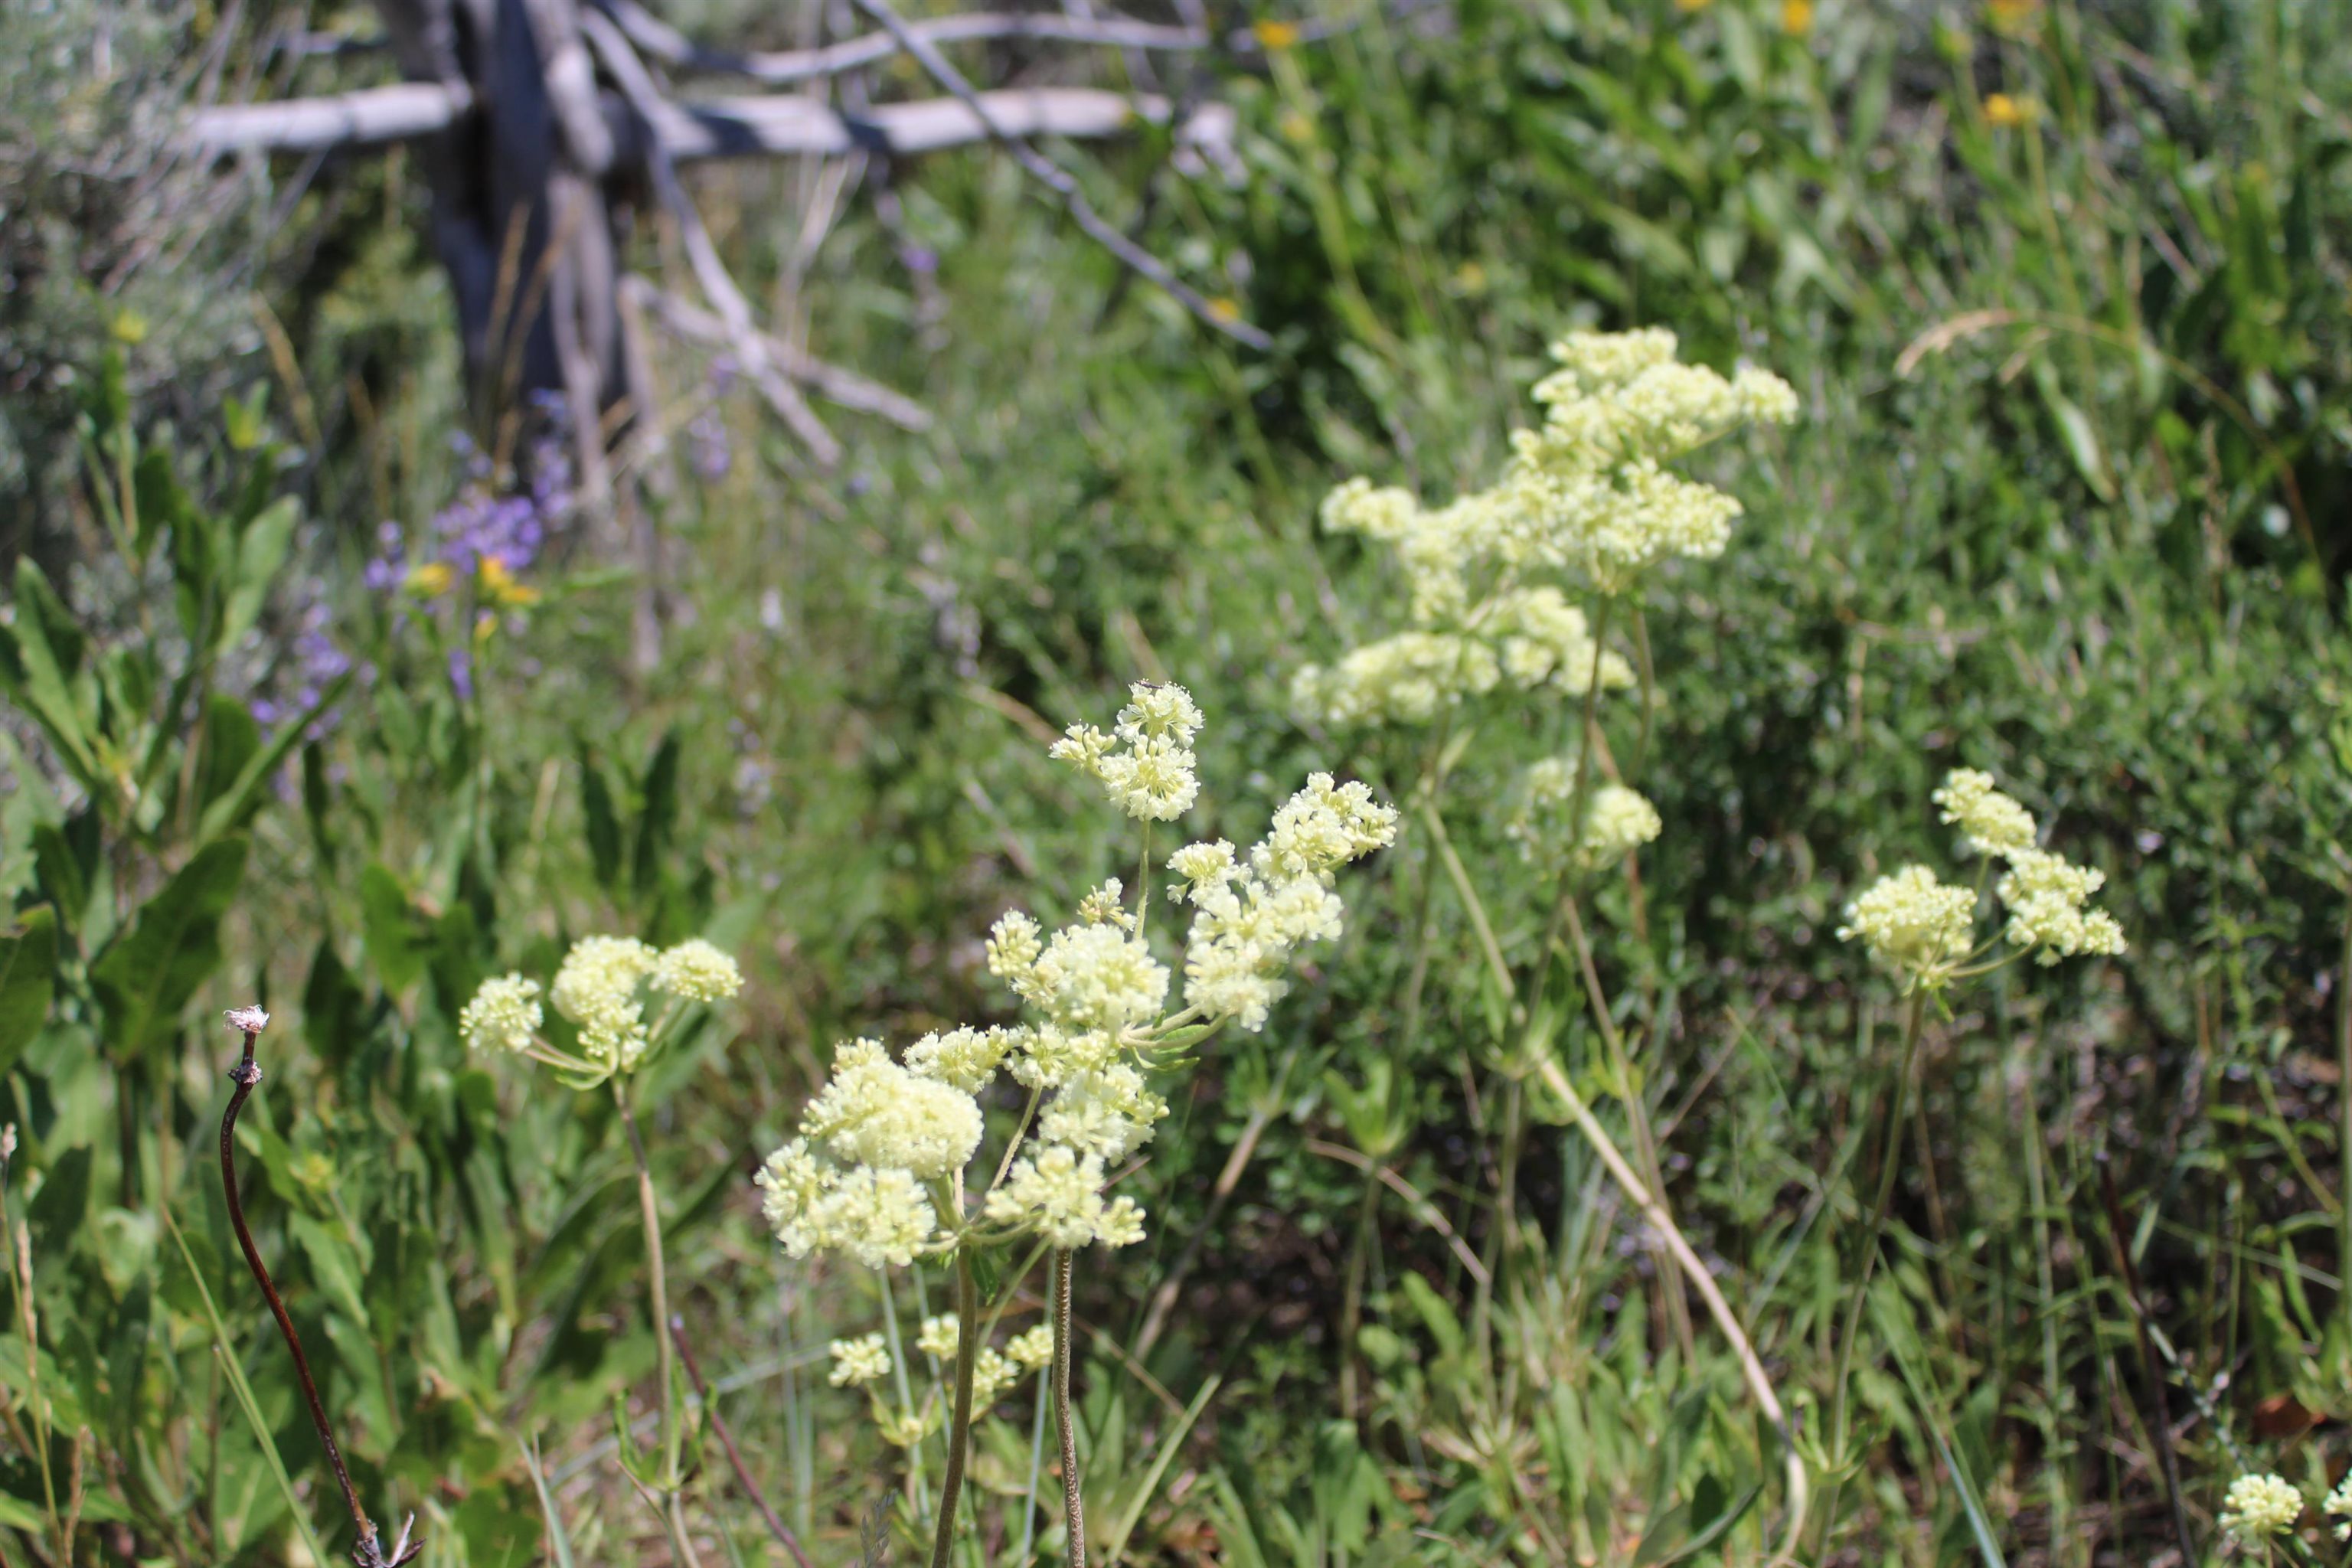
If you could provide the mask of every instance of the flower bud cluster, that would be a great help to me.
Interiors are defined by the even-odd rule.
[[[1110,799],[1132,818],[1171,821],[1190,808],[1197,795],[1196,758],[1190,746],[1202,721],[1200,710],[1184,688],[1166,683],[1137,682],[1130,689],[1130,702],[1118,712],[1109,736],[1090,725],[1074,723],[1049,753],[1100,782]]]
[[[2104,884],[2105,874],[2035,847],[2037,829],[2032,815],[1980,770],[1952,770],[1933,795],[1944,822],[1961,828],[1961,853],[1990,856],[2007,864],[1993,889],[2006,916],[2002,935],[2021,955],[2030,952],[2044,966],[2074,955],[2119,955],[2127,948],[2124,933],[2112,915],[2087,903]],[[1979,949],[1975,940],[1977,891],[1943,883],[1925,866],[1910,865],[1880,880],[1848,905],[1840,938],[1864,941],[1874,962],[1903,980],[1905,990],[1942,988]]]
[[[694,938],[660,951],[633,938],[591,935],[573,943],[547,988],[516,972],[485,981],[459,1014],[458,1033],[469,1048],[522,1054],[552,1067],[573,1088],[588,1088],[639,1067],[685,1006],[730,999],[740,990],[741,973],[734,960],[707,941]],[[545,1038],[542,995],[575,1030],[576,1047],[562,1049]],[[649,1024],[645,1012],[647,994],[670,999],[657,1018]]]
[[[1574,696],[1633,684],[1629,666],[1597,645],[1585,618],[1554,584],[1528,583],[1530,573],[1563,573],[1606,595],[1629,592],[1650,569],[1674,557],[1709,559],[1721,554],[1740,509],[1734,498],[1665,467],[1703,444],[1747,424],[1786,423],[1797,413],[1794,391],[1770,373],[1745,367],[1731,377],[1677,363],[1673,333],[1651,330],[1622,333],[1571,332],[1551,347],[1559,368],[1533,389],[1547,416],[1542,426],[1513,435],[1513,455],[1498,484],[1428,510],[1408,491],[1353,478],[1330,493],[1320,512],[1327,531],[1358,533],[1392,551],[1408,591],[1412,628],[1355,647],[1330,667],[1307,666],[1294,678],[1294,700],[1329,723],[1425,723],[1444,709],[1507,686],[1520,691],[1550,690]]]
[[[986,942],[987,965],[1031,1015],[1017,1026],[954,1028],[924,1036],[897,1058],[877,1040],[845,1043],[789,1142],[770,1156],[758,1177],[766,1219],[791,1257],[833,1252],[871,1268],[900,1267],[968,1245],[1034,1238],[1057,1249],[1129,1246],[1145,1237],[1145,1212],[1132,1196],[1110,1192],[1116,1172],[1149,1143],[1169,1108],[1150,1079],[1222,1022],[1262,1028],[1300,945],[1339,932],[1343,908],[1333,888],[1337,868],[1393,841],[1397,814],[1360,784],[1317,773],[1275,814],[1265,837],[1243,857],[1223,840],[1191,844],[1170,858],[1177,901],[1192,905],[1181,1009],[1171,1013],[1171,970],[1153,952],[1141,917],[1116,879],[1088,891],[1071,923],[1049,931],[1020,910],[999,918]],[[1137,683],[1110,733],[1076,724],[1051,752],[1097,779],[1123,811],[1153,821],[1179,816],[1195,799],[1192,749],[1202,716],[1181,687]],[[985,1409],[1055,1351],[1044,1326],[974,1352],[974,1408]],[[992,1163],[973,1163],[985,1136],[983,1100],[1002,1075],[1025,1094],[1026,1107],[992,1181],[977,1181]],[[880,1336],[835,1342],[834,1380],[845,1387],[877,1382],[892,1367]],[[940,1417],[931,1397],[912,1412],[886,1406],[876,1397],[876,1418],[888,1439],[911,1443]],[[933,1318],[916,1337],[916,1347],[940,1362],[956,1354],[957,1325]]]
[[[1579,758],[1570,755],[1546,758],[1529,766],[1523,779],[1517,808],[1504,828],[1507,836],[1518,845],[1524,860],[1554,876],[1569,869],[1596,870],[1659,837],[1664,823],[1653,804],[1642,793],[1614,782],[1588,780],[1581,823],[1572,823]]]

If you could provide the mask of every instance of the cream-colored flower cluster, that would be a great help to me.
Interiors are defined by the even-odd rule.
[[[1338,936],[1344,910],[1333,888],[1337,868],[1394,841],[1397,819],[1395,809],[1377,802],[1360,782],[1338,784],[1328,773],[1318,773],[1275,815],[1268,835],[1241,861],[1226,840],[1195,843],[1171,855],[1167,867],[1181,879],[1172,895],[1195,910],[1186,945],[1184,999],[1189,1009],[1210,1020],[1231,1018],[1245,1032],[1262,1029],[1271,1006],[1286,993],[1292,955],[1303,942]]]
[[[2035,847],[2037,829],[2032,814],[1980,771],[1962,769],[1950,772],[1933,795],[1944,822],[1961,828],[1961,852],[1991,856],[2007,864],[1993,890],[2006,915],[2002,934],[2020,955],[2030,952],[2045,966],[2074,955],[2120,955],[2127,943],[2113,915],[2087,905],[2104,883],[2105,874]],[[1876,963],[1903,980],[1906,993],[1917,986],[1940,989],[1992,944],[1975,942],[1978,890],[1942,883],[1929,868],[1914,864],[1881,879],[1849,905],[1840,938],[1863,941]]]
[[[1202,714],[1185,688],[1166,683],[1137,682],[1130,689],[1130,702],[1118,712],[1109,736],[1091,725],[1073,724],[1048,754],[1070,763],[1100,783],[1110,799],[1130,816],[1146,820],[1171,821],[1189,808],[1197,796],[1196,758],[1190,746],[1202,723]]]
[[[758,1177],[766,1219],[791,1257],[832,1251],[870,1268],[898,1267],[967,1246],[1032,1237],[1059,1250],[1129,1246],[1145,1237],[1145,1212],[1133,1197],[1110,1191],[1117,1171],[1150,1142],[1169,1107],[1150,1083],[1221,1023],[1260,1028],[1300,945],[1340,929],[1336,869],[1393,840],[1397,815],[1360,785],[1318,773],[1276,813],[1265,837],[1243,858],[1224,840],[1191,844],[1170,858],[1178,900],[1193,905],[1181,1005],[1171,1010],[1171,969],[1153,953],[1142,910],[1115,879],[1087,892],[1072,922],[1050,931],[1020,910],[998,919],[986,943],[986,963],[1032,1015],[1015,1026],[959,1027],[925,1036],[896,1059],[880,1041],[855,1040],[838,1048],[831,1075],[806,1107],[793,1139],[769,1157]],[[1180,686],[1137,684],[1111,732],[1074,725],[1052,752],[1097,778],[1120,808],[1147,820],[1176,816],[1194,799],[1192,743],[1202,722],[1197,705]],[[1053,1353],[1052,1333],[1042,1327],[975,1353],[975,1407],[984,1408]],[[975,1166],[985,1131],[983,1098],[1003,1076],[1025,1100],[1011,1148]],[[835,1342],[834,1380],[845,1386],[877,1382],[891,1367],[888,1346],[874,1336]],[[913,1442],[940,1417],[931,1399],[909,1412],[876,1398],[876,1417],[889,1440]],[[955,1324],[935,1318],[916,1336],[917,1348],[943,1362],[955,1354]]]
[[[911,1411],[888,1404],[879,1385],[898,1370],[889,1344],[881,1332],[833,1341],[828,1347],[832,1363],[829,1380],[834,1387],[866,1387],[878,1429],[896,1446],[908,1447],[940,1427],[952,1405],[953,1365],[961,1341],[961,1326],[952,1316],[936,1315],[925,1319],[915,1339],[915,1348],[929,1359],[930,1374],[919,1404]],[[1052,1329],[1042,1323],[1012,1337],[1002,1350],[983,1344],[973,1354],[972,1411],[976,1417],[988,1414],[1025,1378],[1046,1367],[1053,1356]]]
[[[1770,373],[1744,368],[1728,380],[1710,369],[1677,363],[1674,334],[1654,329],[1623,333],[1570,332],[1551,348],[1559,368],[1533,389],[1546,423],[1513,436],[1513,456],[1499,483],[1429,510],[1411,492],[1353,478],[1330,493],[1319,514],[1327,531],[1358,533],[1393,551],[1408,591],[1413,628],[1357,647],[1329,667],[1307,666],[1294,678],[1294,700],[1330,723],[1424,723],[1447,707],[1504,688],[1579,695],[1633,684],[1631,668],[1596,644],[1586,618],[1554,584],[1528,581],[1532,574],[1562,573],[1605,595],[1629,591],[1648,570],[1673,557],[1711,558],[1721,553],[1740,508],[1730,496],[1664,467],[1698,446],[1748,423],[1785,423],[1796,415],[1795,393]]]
[[[2259,1547],[2292,1530],[2300,1517],[2305,1502],[2300,1489],[2276,1474],[2246,1474],[2236,1479],[2228,1489],[2219,1521],[2225,1533],[2243,1545]]]
[[[576,1047],[562,1048],[542,1036],[545,1018],[539,983],[516,973],[485,981],[459,1014],[458,1033],[470,1048],[522,1054],[554,1068],[572,1088],[593,1087],[615,1074],[634,1071],[690,1005],[729,999],[740,991],[741,973],[733,959],[707,941],[695,938],[659,951],[634,938],[594,935],[579,939],[568,952],[544,996],[574,1029]],[[647,994],[668,999],[653,1021],[645,1015]]]
[[[1642,793],[1614,782],[1588,780],[1581,824],[1569,821],[1574,807],[1578,758],[1569,755],[1544,759],[1529,766],[1522,781],[1517,808],[1504,827],[1507,836],[1519,846],[1523,858],[1554,876],[1570,868],[1591,872],[1611,864],[1658,837],[1664,825],[1654,805]]]

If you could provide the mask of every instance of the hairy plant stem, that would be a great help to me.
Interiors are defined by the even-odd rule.
[[[646,1152],[623,1079],[615,1078],[611,1082],[637,1173],[640,1213],[648,1258],[648,1284],[657,1353],[657,1391],[663,1464],[658,1484],[664,1495],[662,1516],[674,1550],[687,1568],[699,1568],[699,1559],[693,1547],[684,1515],[678,1469],[680,1434],[674,1394],[674,1354],[667,1326],[669,1320],[663,1242],[656,1193]]]
[[[221,1122],[219,1153],[226,1210],[244,1257],[267,1301],[292,1358],[310,1414],[344,1498],[358,1537],[352,1557],[362,1568],[395,1568],[422,1552],[422,1542],[411,1545],[404,1527],[388,1557],[383,1552],[377,1530],[362,1505],[337,1443],[296,1329],[253,1238],[243,1210],[234,1153],[234,1129],[242,1108],[264,1075],[255,1058],[257,1032],[244,1030],[242,1057],[228,1073],[235,1086]]]
[[[1072,1330],[1072,1251],[1056,1248],[1052,1256],[1050,1289],[1054,1339],[1052,1398],[1062,1464],[1066,1530],[1066,1560],[1069,1568],[1086,1568],[1087,1554],[1083,1500],[1071,1406]]]
[[[974,1373],[978,1342],[980,1339],[979,1300],[967,1245],[955,1250],[959,1327],[952,1414],[930,1568],[949,1568],[970,1440]]]
[[[1906,1127],[1906,1105],[1929,992],[1922,985],[1914,990],[1907,1014],[1897,1076],[1887,1117],[1879,1179],[1853,1276],[1854,1279],[1843,1318],[1834,1371],[1831,1453],[1842,1468],[1830,1485],[1822,1537],[1825,1548],[1835,1525],[1836,1510],[1843,1488],[1843,1462],[1849,1434],[1851,1367],[1899,1167]]]

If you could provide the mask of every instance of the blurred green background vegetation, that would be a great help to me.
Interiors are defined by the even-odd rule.
[[[467,1058],[453,1020],[482,976],[615,929],[724,944],[752,981],[646,1089],[673,1300],[756,1472],[819,1561],[856,1562],[892,1494],[891,1458],[851,1394],[824,1387],[822,1348],[872,1283],[774,1253],[749,1182],[835,1042],[1007,1011],[981,939],[1009,903],[1062,915],[1100,877],[1125,871],[1125,842],[1043,743],[1066,722],[1101,720],[1130,679],[1182,681],[1207,712],[1203,836],[1256,834],[1310,766],[1372,780],[1392,798],[1414,755],[1301,721],[1290,673],[1365,630],[1375,566],[1315,504],[1339,478],[1405,483],[1430,500],[1486,480],[1564,327],[1667,325],[1690,358],[1779,371],[1802,399],[1799,422],[1709,452],[1700,470],[1747,507],[1729,554],[1659,582],[1648,605],[1664,684],[1648,787],[1666,828],[1600,932],[1666,1136],[1669,1196],[1818,1443],[1842,1274],[1889,1081],[1894,1004],[1832,933],[1844,900],[1877,871],[1943,853],[1927,792],[1948,766],[1990,768],[2053,821],[2055,847],[2104,869],[2133,952],[2115,963],[2012,973],[1932,1031],[1859,1401],[1866,1439],[1820,1561],[2151,1563],[2179,1560],[2160,1451],[2173,1449],[2200,1552],[2242,1468],[2275,1468],[2316,1492],[2352,1464],[2346,969],[2352,963],[2352,60],[2344,6],[2308,0],[1876,5],[1461,0],[1307,16],[1217,15],[1262,46],[1217,51],[1201,68],[1236,113],[1239,169],[1184,174],[1150,134],[1072,154],[1114,220],[1273,337],[1263,354],[1236,349],[1144,286],[1124,286],[1010,160],[985,150],[895,171],[853,194],[813,258],[796,258],[806,170],[729,165],[694,188],[755,299],[932,414],[928,430],[836,418],[848,454],[815,467],[759,405],[682,353],[661,363],[681,417],[655,563],[556,535],[506,603],[413,574],[447,512],[490,503],[470,478],[446,293],[406,153],[204,172],[161,151],[194,70],[285,92],[380,79],[382,63],[275,47],[335,15],[61,1],[0,13],[0,547],[16,559],[0,655],[0,1058],[11,1222],[27,1237],[1,1352],[0,1537],[54,1563],[54,1513],[92,1563],[300,1562],[341,1521],[274,1332],[238,1268],[210,1160],[232,1037],[210,1020],[255,1000],[277,1013],[248,1112],[247,1196],[371,1498],[418,1510],[430,1564],[664,1561],[657,1524],[611,1459],[614,1422],[641,1411],[653,1358],[632,1179],[611,1107]],[[1494,1235],[1499,1100],[1472,931],[1410,837],[1351,888],[1345,940],[1258,1036],[1225,1037],[1186,1085],[1140,1181],[1154,1238],[1093,1272],[1079,1315],[1102,1331],[1083,1382],[1089,1486],[1129,1563],[1654,1563],[1762,1558],[1758,1490],[1778,1463],[1704,1329],[1683,1340],[1636,1223],[1580,1145],[1538,1128],[1513,1173],[1534,1259],[1467,1332],[1475,1293],[1454,1248],[1365,1159],[1423,1194],[1474,1251]],[[696,1515],[719,1560],[772,1550],[713,1449],[702,1454]],[[1488,795],[1542,752],[1539,716],[1478,719],[1461,774]],[[1017,1400],[982,1445],[978,1484],[1000,1500],[1023,1485],[1027,1408]],[[1398,1002],[1434,879],[1430,1022],[1408,1042]],[[756,41],[780,24],[723,5],[675,20]],[[1475,867],[1512,854],[1496,820],[1455,825]],[[1181,1272],[1165,1330],[1134,1350],[1152,1292]],[[1597,1049],[1583,1025],[1558,1048],[1580,1074]],[[1545,915],[1496,910],[1513,952]]]

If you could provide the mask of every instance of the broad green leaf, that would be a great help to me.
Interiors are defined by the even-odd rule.
[[[71,616],[33,559],[25,555],[16,563],[16,621],[0,624],[0,689],[37,720],[66,766],[87,789],[103,791],[90,716],[76,697],[72,682],[82,663],[83,638]]]
[[[432,927],[396,877],[381,864],[372,864],[362,872],[360,888],[364,941],[367,952],[387,994],[395,995],[405,991],[423,973],[432,949]]]
[[[615,888],[621,867],[621,835],[611,789],[604,774],[586,748],[580,751],[583,822],[593,873],[599,886],[609,891]]]
[[[183,1011],[222,961],[217,929],[222,916],[234,900],[244,875],[247,846],[243,837],[226,837],[202,847],[131,920],[91,965],[91,981],[106,1011],[106,1042],[120,1058],[141,1055],[175,1029]]]
[[[299,511],[298,499],[289,494],[268,505],[245,527],[236,543],[236,563],[215,647],[225,649],[234,647],[257,621],[270,585],[288,557]]]
[[[289,1232],[310,1264],[315,1282],[336,1309],[363,1330],[370,1326],[370,1316],[365,1306],[362,1286],[362,1271],[358,1255],[349,1240],[327,1224],[303,1212],[290,1212],[288,1221]]]
[[[46,1024],[52,998],[57,956],[57,923],[54,910],[41,905],[25,913],[20,929],[12,936],[0,938],[0,1079],[5,1077]]]
[[[54,1161],[26,1210],[36,1264],[64,1258],[85,1226],[89,1213],[92,1173],[92,1151],[83,1143],[67,1150]]]
[[[681,746],[674,731],[665,735],[647,768],[641,785],[641,805],[633,847],[632,888],[641,894],[654,888],[659,877],[661,858],[671,839],[678,812],[678,777]]]
[[[199,843],[242,827],[261,803],[265,787],[296,746],[316,717],[340,700],[353,677],[349,671],[330,682],[303,713],[288,719],[268,745],[251,753],[232,781],[205,806],[198,828]]]
[[[201,766],[197,781],[196,805],[208,815],[211,805],[233,787],[236,780],[263,747],[263,732],[247,704],[233,697],[215,692],[205,701]]]

